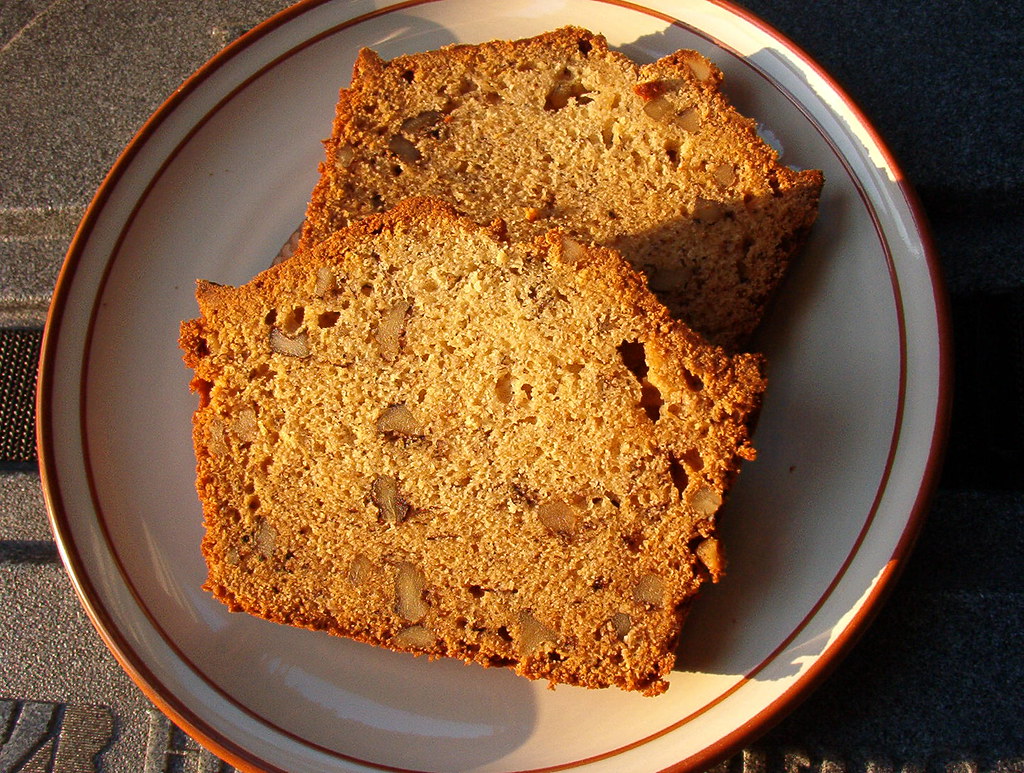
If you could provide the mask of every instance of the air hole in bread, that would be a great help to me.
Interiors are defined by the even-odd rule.
[[[622,539],[628,550],[632,553],[639,553],[644,540],[643,532],[638,530],[624,535],[622,535]]]
[[[504,404],[511,402],[513,395],[511,374],[507,372],[503,372],[498,378],[495,384],[495,394],[498,401]]]
[[[690,448],[683,455],[682,460],[689,468],[695,471],[701,471],[704,467],[704,461],[698,450],[694,448]]]
[[[603,143],[607,149],[611,149],[614,143],[614,126],[615,120],[610,118],[602,125],[601,134]]]
[[[625,367],[640,381],[646,378],[648,370],[644,345],[642,342],[634,341],[623,341],[618,347],[619,354]]]
[[[249,376],[249,380],[253,381],[270,378],[274,373],[267,363],[261,363],[255,368],[250,370]]]
[[[678,142],[668,141],[665,145],[665,151],[668,158],[673,166],[678,166],[679,160],[679,154],[680,146]]]
[[[673,455],[669,455],[669,471],[671,480],[681,497],[689,484],[689,477],[683,464]]]
[[[641,394],[640,405],[651,420],[655,422],[659,420],[661,409],[664,403],[660,390],[645,377],[641,382]]]
[[[213,385],[211,381],[197,377],[192,379],[190,386],[192,390],[198,394],[199,398],[199,407],[202,408],[210,404],[210,396]]]
[[[279,327],[281,331],[285,335],[290,337],[295,335],[303,325],[305,308],[300,306],[293,309],[285,318],[282,322]]]
[[[682,375],[685,383],[691,391],[698,392],[702,390],[704,386],[703,380],[696,374],[685,368],[682,368]]]
[[[340,316],[340,312],[336,311],[325,311],[318,316],[317,324],[319,328],[324,329],[334,327]]]
[[[277,310],[272,308],[266,313],[264,320],[265,324],[270,325],[274,325],[276,321],[277,317]]]
[[[739,254],[736,261],[736,274],[738,282],[742,284],[747,284],[751,278],[751,273],[748,261],[754,251],[754,243],[752,239],[744,239],[741,244],[738,250]]]
[[[556,111],[567,107],[573,101],[580,105],[592,102],[592,98],[585,96],[592,92],[587,89],[578,81],[565,79],[571,77],[571,73],[565,69],[560,77],[547,93],[545,98],[544,109],[548,111]]]

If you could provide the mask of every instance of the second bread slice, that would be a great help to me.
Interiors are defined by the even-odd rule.
[[[759,138],[753,121],[739,114],[721,93],[722,72],[698,53],[684,50],[643,66],[608,48],[605,38],[577,28],[564,28],[534,38],[454,46],[386,61],[367,49],[357,59],[351,84],[341,92],[320,178],[310,201],[302,242],[307,247],[362,215],[387,208],[410,195],[445,199],[478,222],[505,219],[513,239],[526,239],[555,227],[581,240],[615,248],[649,277],[650,287],[675,315],[713,341],[732,348],[742,347],[758,324],[789,263],[815,219],[823,175],[815,170],[796,172],[780,163],[774,150]]]

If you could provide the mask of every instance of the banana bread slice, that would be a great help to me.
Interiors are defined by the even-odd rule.
[[[702,55],[685,49],[643,67],[609,48],[604,38],[577,28],[564,28],[530,39],[455,46],[385,61],[368,49],[359,54],[350,86],[341,91],[320,177],[311,197],[301,243],[307,247],[357,218],[411,196],[441,197],[478,222],[503,217],[514,240],[526,239],[556,228],[580,240],[614,247],[649,277],[649,285],[675,315],[716,343],[735,349],[747,341],[815,218],[823,177],[817,170],[797,172],[779,163],[776,152],[757,136],[755,122],[739,115],[720,92],[722,73]]]
[[[193,419],[198,491],[204,509],[207,589],[232,609],[395,649],[510,667],[523,676],[590,687],[615,686],[655,694],[664,691],[685,609],[701,583],[724,571],[716,533],[716,513],[741,460],[753,458],[748,428],[764,386],[759,355],[729,356],[671,318],[620,255],[552,232],[525,244],[506,241],[499,225],[479,227],[440,201],[417,199],[365,218],[237,287],[198,283],[199,318],[182,324],[180,343],[201,401]]]

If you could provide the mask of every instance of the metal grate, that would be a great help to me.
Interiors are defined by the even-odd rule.
[[[24,464],[38,461],[35,439],[35,393],[38,361],[43,331],[36,329],[0,329],[0,464]]]

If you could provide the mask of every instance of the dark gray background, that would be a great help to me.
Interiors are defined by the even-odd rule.
[[[921,196],[949,286],[957,351],[956,396],[946,467],[913,558],[874,625],[831,677],[787,719],[727,764],[732,771],[1024,771],[1024,320],[1024,52],[1024,3],[876,0],[855,3],[748,0],[742,5],[769,22],[810,54],[846,89],[875,125]],[[144,120],[181,81],[226,43],[288,3],[263,0],[77,2],[70,0],[1,0],[0,5],[0,330],[42,327],[49,296],[74,228],[107,169]],[[115,664],[81,610],[51,542],[34,463],[0,462],[0,770],[91,770],[94,759],[103,771],[218,771],[220,764],[170,727]]]

